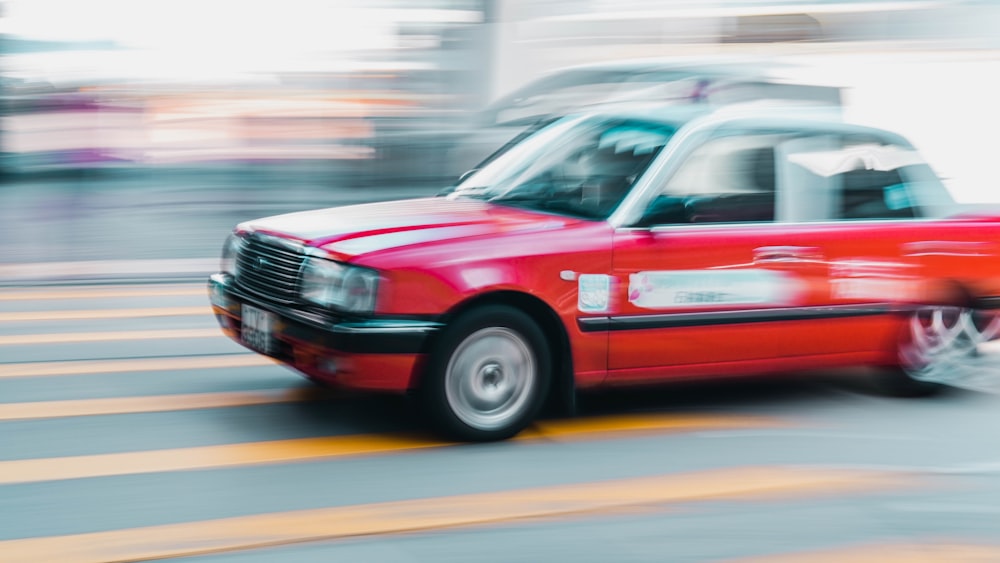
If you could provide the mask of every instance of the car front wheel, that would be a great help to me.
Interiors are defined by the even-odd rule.
[[[479,308],[464,314],[446,329],[431,357],[425,382],[421,390],[427,413],[440,429],[454,438],[473,441],[499,440],[513,436],[530,424],[539,411],[547,391],[551,363],[544,336],[538,326],[528,315],[517,309],[498,305]]]

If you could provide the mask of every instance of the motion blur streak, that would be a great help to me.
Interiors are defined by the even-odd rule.
[[[100,287],[89,287],[81,286],[64,289],[57,289],[5,290],[0,293],[0,301],[40,300],[87,299],[137,297],[189,296],[198,295],[204,295],[205,291],[201,284],[195,287],[187,286],[161,286]]]
[[[811,492],[827,494],[901,486],[904,481],[887,473],[797,469],[777,466],[714,470],[695,474],[678,474],[497,492],[267,514],[57,537],[44,537],[0,542],[0,553],[18,561],[80,562],[132,561],[184,556],[358,536],[388,534],[496,523],[531,518],[546,518],[613,511],[623,508],[714,499],[742,499]]]
[[[0,313],[0,322],[47,321],[59,320],[110,319],[137,318],[171,316],[191,316],[208,314],[211,310],[206,306],[191,306],[187,307],[120,309],[79,310],[24,312],[8,312]]]
[[[937,563],[946,561],[950,563],[983,563],[1000,561],[1000,545],[978,545],[949,541],[936,543],[893,544],[867,545],[863,546],[757,558],[733,560],[733,563],[793,563],[804,561],[815,563],[840,563],[846,561],[853,563]]]
[[[63,376],[151,371],[163,371],[262,366],[272,364],[273,360],[263,356],[247,354],[228,354],[226,355],[156,358],[129,360],[89,360],[0,364],[0,378],[48,376]]]
[[[82,400],[44,401],[0,404],[0,420],[20,420],[57,418],[79,416],[121,414],[173,411],[257,405],[308,401],[318,399],[317,392],[310,393],[305,389],[250,392],[208,393],[154,396],[113,398]]]
[[[564,419],[558,420],[538,421],[519,435],[517,439],[530,439],[541,438],[550,440],[565,439],[592,439],[595,434],[628,432],[635,433],[645,432],[714,430],[738,428],[742,429],[753,428],[786,426],[775,419],[710,415],[627,415],[625,416]]]
[[[21,483],[108,476],[313,460],[339,457],[381,454],[458,445],[405,434],[368,434],[296,439],[110,454],[17,460],[0,462],[0,484]],[[619,436],[630,431],[636,432],[731,428],[758,428],[764,426],[780,426],[779,422],[766,418],[750,417],[661,415],[657,416],[630,416],[626,415],[594,419],[586,422],[569,421],[548,423],[544,432],[527,432],[517,438],[523,440],[552,439],[567,437],[599,436],[604,433],[614,433]]]
[[[0,346],[9,345],[51,344],[61,343],[145,340],[180,339],[211,338],[220,336],[220,331],[216,329],[166,329],[162,330],[124,331],[78,333],[36,334],[25,334],[0,336]]]

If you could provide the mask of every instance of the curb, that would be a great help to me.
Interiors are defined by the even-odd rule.
[[[209,275],[219,269],[219,258],[197,259],[131,260],[107,260],[35,263],[0,264],[0,285],[17,285],[71,283],[87,282],[96,283],[150,282],[167,280],[180,281],[206,280]]]

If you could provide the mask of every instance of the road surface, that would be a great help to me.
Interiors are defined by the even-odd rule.
[[[447,444],[426,433],[412,404],[404,398],[352,395],[315,389],[294,373],[248,352],[221,336],[210,313],[202,282],[0,288],[0,561],[121,561],[180,558],[201,562],[329,561],[404,562],[616,561],[998,561],[1000,552],[1000,399],[987,384],[978,391],[958,390],[932,400],[893,400],[871,392],[863,372],[816,373],[778,379],[674,386],[583,397],[578,417],[544,419],[514,441],[474,445]]]

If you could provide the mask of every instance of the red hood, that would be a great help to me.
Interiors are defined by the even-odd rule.
[[[516,231],[558,229],[576,220],[465,199],[450,199],[438,197],[347,206],[275,216],[243,223],[239,228],[295,239],[307,245],[321,248],[344,258],[408,245]]]

